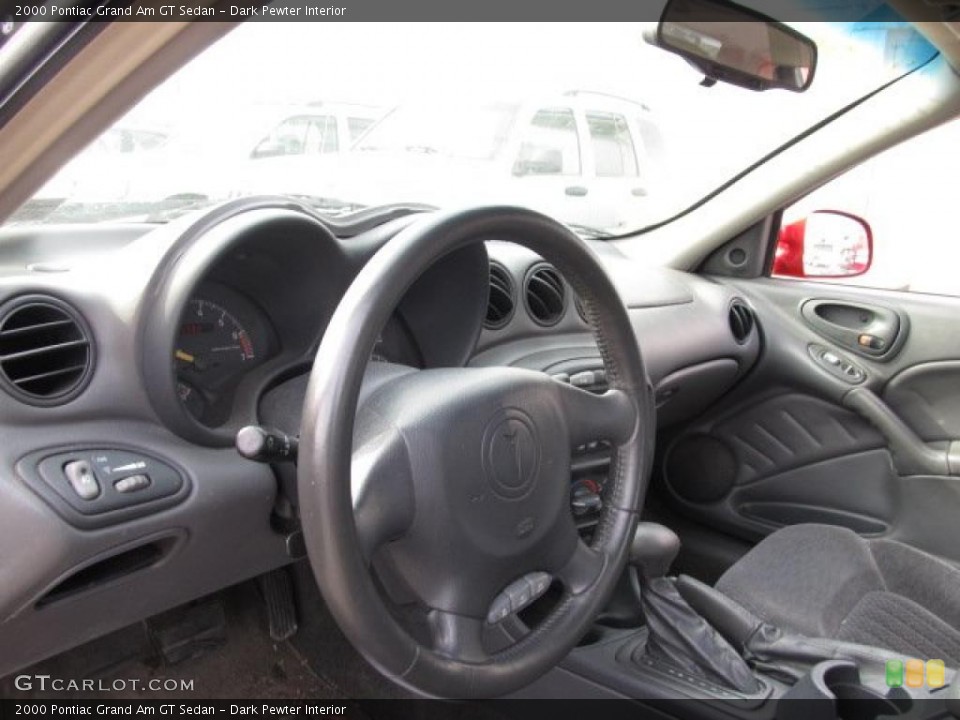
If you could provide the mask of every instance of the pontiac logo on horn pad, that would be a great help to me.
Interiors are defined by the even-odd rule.
[[[497,495],[510,499],[520,498],[529,492],[536,478],[540,462],[540,448],[535,426],[530,417],[514,407],[497,414],[487,426],[483,441],[483,463],[488,483]]]

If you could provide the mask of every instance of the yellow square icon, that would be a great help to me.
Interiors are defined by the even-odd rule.
[[[943,660],[936,659],[927,661],[926,670],[927,685],[931,688],[939,688],[945,686],[945,664]]]
[[[909,659],[905,664],[905,683],[907,687],[914,688],[919,688],[923,686],[924,682],[924,661],[917,659]]]

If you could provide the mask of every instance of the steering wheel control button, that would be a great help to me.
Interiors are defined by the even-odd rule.
[[[545,593],[551,584],[551,576],[545,572],[533,572],[518,579],[505,588],[492,602],[487,618],[487,623],[492,625],[502,621],[509,615],[522,611]]]
[[[114,483],[114,487],[118,493],[130,493],[145,489],[150,485],[150,477],[144,474],[139,474],[126,477]]]
[[[156,512],[180,502],[190,491],[188,479],[170,463],[138,451],[109,448],[87,448],[68,447],[35,452],[21,459],[16,465],[19,476],[59,514],[74,526],[89,529],[98,528]]]
[[[510,408],[496,414],[488,424],[483,439],[483,461],[485,473],[491,489],[498,495],[506,499],[518,499],[527,495],[535,483],[539,470],[541,456],[540,443],[533,420],[525,413],[515,408]]]
[[[100,495],[100,486],[90,464],[87,460],[74,460],[64,465],[63,472],[78,497],[86,501],[91,501]]]

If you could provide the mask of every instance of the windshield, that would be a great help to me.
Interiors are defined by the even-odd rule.
[[[160,86],[44,186],[8,223],[57,222],[163,221],[205,205],[250,194],[295,194],[322,213],[339,214],[369,206],[413,203],[444,207],[486,203],[524,204],[597,236],[630,232],[664,220],[685,209],[787,141],[851,103],[928,60],[935,52],[908,25],[896,22],[791,24],[817,43],[819,62],[813,86],[803,94],[777,90],[754,92],[718,83],[710,88],[686,61],[645,43],[642,23],[470,23],[387,24],[251,22],[240,26]]]
[[[361,151],[376,152],[413,152],[438,153],[458,158],[489,160],[493,158],[507,139],[517,108],[513,106],[425,105],[412,104],[399,107],[390,112],[365,135],[361,138],[354,148]]]

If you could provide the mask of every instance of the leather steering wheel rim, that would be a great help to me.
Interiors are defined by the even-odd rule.
[[[308,556],[320,590],[334,619],[361,654],[387,677],[418,694],[463,698],[504,696],[532,682],[554,666],[576,645],[608,600],[625,565],[652,464],[655,416],[652,393],[628,314],[616,290],[593,251],[566,227],[531,210],[509,207],[486,207],[433,214],[407,227],[384,245],[357,275],[331,319],[313,365],[304,405],[298,468],[299,501]],[[589,547],[574,539],[557,574],[563,578],[563,595],[547,618],[509,648],[489,655],[460,652],[457,643],[420,644],[395,618],[374,581],[358,535],[351,478],[358,399],[370,355],[380,331],[408,288],[433,262],[467,244],[489,239],[507,240],[531,249],[559,269],[581,300],[605,366],[609,392],[598,398],[544,376],[542,380],[502,369],[503,385],[522,383],[526,392],[515,397],[544,398],[558,394],[559,401],[537,409],[537,422],[578,429],[593,417],[600,429],[618,419],[602,513]],[[569,462],[564,489],[548,487],[555,475],[533,478],[551,499],[569,491]],[[486,379],[481,369],[448,370],[444,378]],[[437,633],[456,635],[455,625],[446,630],[442,624]],[[498,500],[507,511],[514,506],[508,497]],[[491,404],[506,405],[504,398],[491,398]],[[410,499],[405,497],[386,504],[402,505]],[[454,613],[437,613],[445,619],[460,617]],[[510,401],[521,412],[523,403]],[[447,578],[455,589],[457,578]]]

